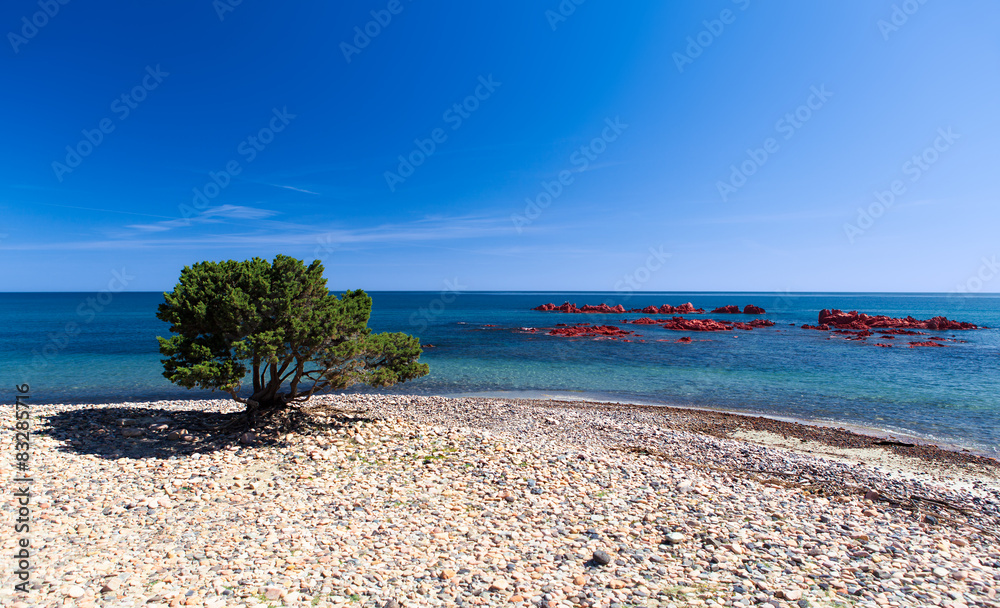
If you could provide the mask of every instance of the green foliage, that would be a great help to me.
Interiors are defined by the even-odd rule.
[[[244,261],[202,262],[184,268],[173,292],[163,294],[165,302],[159,306],[157,317],[170,324],[171,338],[158,337],[166,378],[182,387],[221,390],[249,406],[273,407],[306,400],[318,391],[342,389],[357,384],[388,386],[428,374],[428,366],[418,362],[421,350],[418,338],[402,333],[373,334],[367,326],[373,301],[363,290],[347,291],[340,299],[328,292],[321,262],[315,260],[308,267],[300,260],[279,254],[272,263],[259,258]],[[253,387],[248,396],[241,395],[242,385],[248,375]]]

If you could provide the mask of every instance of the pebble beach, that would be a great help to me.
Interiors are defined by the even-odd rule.
[[[976,455],[827,428],[735,415],[655,407],[513,399],[428,397],[356,394],[314,398],[304,423],[252,436],[216,429],[243,408],[230,400],[32,405],[31,532],[13,533],[17,507],[10,490],[4,504],[3,555],[14,556],[19,537],[31,538],[30,593],[15,592],[14,558],[0,573],[0,606],[35,607],[297,606],[398,608],[407,606],[624,607],[738,606],[1000,606],[1000,462]],[[4,457],[0,469],[6,480],[15,478],[13,458]],[[0,414],[12,421],[14,406],[4,405]]]

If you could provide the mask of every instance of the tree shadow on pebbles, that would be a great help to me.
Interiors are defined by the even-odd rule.
[[[123,458],[161,458],[211,452],[239,444],[240,437],[245,428],[237,420],[242,412],[225,413],[195,410],[171,410],[156,408],[128,407],[111,407],[98,409],[82,409],[60,412],[44,418],[35,432],[61,441],[60,450],[112,459]],[[257,445],[275,443],[275,439],[263,437],[253,442]],[[231,422],[237,422],[227,429],[224,427]]]
[[[198,410],[178,410],[144,407],[111,407],[96,409],[79,409],[61,412],[42,418],[34,433],[51,437],[61,442],[59,450],[94,455],[102,458],[163,459],[238,447],[273,446],[285,445],[289,434],[306,435],[335,432],[358,422],[371,422],[372,418],[358,412],[326,411],[319,416],[293,409],[269,417],[245,437],[247,430],[242,410],[224,413]]]

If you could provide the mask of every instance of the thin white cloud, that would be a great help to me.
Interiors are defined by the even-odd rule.
[[[274,184],[268,184],[274,187],[291,190],[299,192],[311,194],[316,195],[321,195],[320,193],[300,188],[286,185]]]
[[[226,220],[260,220],[277,215],[276,211],[233,205],[225,205],[207,209],[199,215],[188,218],[179,218],[148,224],[133,224],[126,227],[146,233],[169,231],[173,229],[203,224],[220,223]]]
[[[277,211],[233,205],[223,205],[223,206],[207,209],[203,214],[204,216],[231,219],[245,219],[254,220],[267,218],[278,214]]]
[[[363,229],[324,228],[317,226],[265,220],[254,232],[208,234],[186,237],[164,238],[160,237],[142,238],[138,235],[106,240],[39,243],[40,242],[0,245],[0,250],[105,250],[171,248],[211,249],[218,248],[259,248],[263,246],[314,246],[321,243],[339,247],[375,245],[390,246],[408,243],[483,238],[493,236],[509,236],[509,220],[502,218],[451,217],[447,218],[426,218],[406,223],[381,225]],[[275,213],[267,210],[228,207],[214,209],[212,217],[191,217],[190,222],[205,224],[218,222],[221,214],[230,218],[249,219],[264,218]],[[131,227],[150,235],[188,225],[181,219],[147,225],[135,225]]]

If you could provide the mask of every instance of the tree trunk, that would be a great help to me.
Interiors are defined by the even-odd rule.
[[[246,415],[247,415],[248,427],[253,430],[256,426],[257,420],[257,414],[259,406],[258,402],[248,398],[247,403],[247,408]]]

